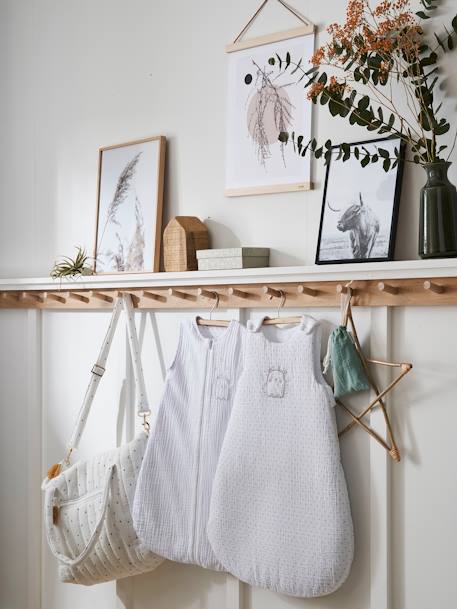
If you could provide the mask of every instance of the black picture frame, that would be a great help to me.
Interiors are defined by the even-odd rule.
[[[356,146],[360,147],[365,146],[382,144],[382,142],[395,142],[400,152],[400,159],[396,167],[392,171],[396,171],[396,175],[391,220],[388,250],[386,257],[359,257],[348,258],[322,259],[320,255],[323,236],[324,223],[327,206],[327,197],[331,175],[332,167],[334,163],[341,163],[343,166],[343,161],[332,158],[327,166],[321,211],[318,240],[316,250],[315,265],[376,262],[392,261],[394,258],[396,235],[404,167],[405,144],[400,138],[386,137],[350,143],[350,147]],[[385,174],[381,160],[375,165],[379,167],[380,175]],[[351,245],[353,252],[355,248],[352,244],[352,235],[350,234]],[[334,145],[331,150],[338,149],[339,145]],[[348,229],[339,231],[353,233]],[[362,172],[366,169],[360,166]],[[360,204],[363,205],[362,198]]]

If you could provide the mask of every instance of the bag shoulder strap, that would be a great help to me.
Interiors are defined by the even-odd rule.
[[[134,310],[132,300],[129,295],[123,294],[123,305],[126,316],[128,337],[135,383],[135,390],[136,410],[138,415],[145,417],[151,414],[148,400],[146,390],[140,350],[138,337],[134,317]]]
[[[122,308],[126,315],[128,342],[131,355],[135,384],[136,409],[139,415],[146,416],[150,413],[146,392],[138,338],[134,320],[132,299],[129,295],[124,294],[117,299],[113,310],[109,325],[96,362],[91,370],[91,377],[76,422],[73,433],[67,446],[70,453],[77,448],[81,439],[93,401],[101,379],[105,371],[105,367]]]

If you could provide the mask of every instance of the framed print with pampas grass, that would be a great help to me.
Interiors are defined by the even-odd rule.
[[[158,272],[160,267],[165,149],[166,140],[163,135],[101,148],[99,154],[98,191],[94,271],[97,273],[138,272]]]

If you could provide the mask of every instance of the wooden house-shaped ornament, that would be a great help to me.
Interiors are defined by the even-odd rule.
[[[164,267],[166,272],[175,272],[195,270],[198,268],[196,254],[197,250],[209,248],[209,233],[205,224],[196,217],[188,216],[176,216],[170,220],[164,231],[163,239],[164,243]]]

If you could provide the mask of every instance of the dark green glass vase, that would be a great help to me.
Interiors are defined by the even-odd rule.
[[[432,258],[457,257],[457,193],[456,188],[448,179],[447,172],[451,163],[442,161],[423,165],[427,175],[427,183],[421,188],[420,196],[419,254],[421,258]]]

